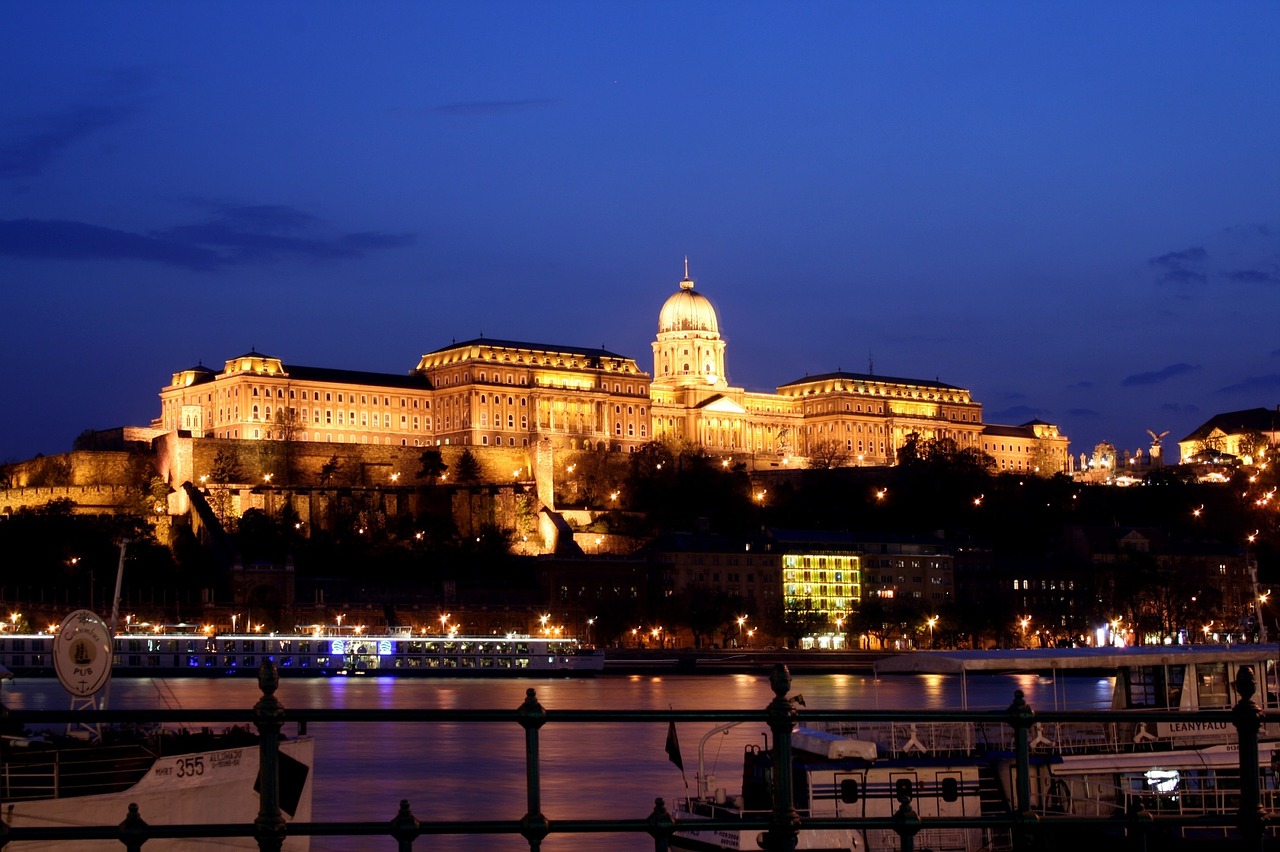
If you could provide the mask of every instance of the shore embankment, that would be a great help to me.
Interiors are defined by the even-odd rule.
[[[770,650],[736,649],[727,650],[682,648],[675,649],[606,649],[604,667],[605,674],[742,674],[768,674],[777,663],[785,664],[793,673],[828,674],[871,674],[876,661],[902,652],[886,651]]]

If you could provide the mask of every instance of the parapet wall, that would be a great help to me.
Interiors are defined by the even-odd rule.
[[[12,488],[25,488],[57,486],[119,486],[144,485],[150,474],[150,454],[121,451],[74,451],[50,456],[42,456],[5,466],[8,482],[0,481],[0,486],[7,485]]]
[[[89,486],[63,486],[14,488],[0,491],[0,514],[10,514],[21,508],[38,508],[55,500],[68,499],[75,503],[77,512],[91,514],[113,513],[126,506],[137,496],[137,492],[125,486],[93,485]]]
[[[183,437],[170,433],[156,441],[157,462],[162,474],[174,487],[184,481],[199,482],[201,476],[213,476],[221,453],[224,461],[233,459],[243,482],[259,482],[269,474],[272,484],[302,486],[377,486],[391,483],[393,474],[400,473],[396,483],[403,486],[419,483],[420,458],[425,450],[437,450],[448,467],[448,479],[454,481],[462,453],[468,450],[478,462],[481,483],[527,482],[532,479],[533,448],[506,448],[447,445],[435,447],[403,447],[376,445],[270,441]],[[334,458],[338,462],[331,471],[324,470]]]

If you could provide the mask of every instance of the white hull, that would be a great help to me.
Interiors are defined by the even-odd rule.
[[[759,840],[763,832],[757,829],[746,830],[734,829],[700,830],[693,827],[702,818],[730,819],[746,817],[767,818],[768,812],[753,812],[745,815],[738,807],[701,802],[693,805],[694,810],[682,802],[672,811],[678,827],[672,842],[675,847],[691,850],[757,850],[761,848]],[[813,852],[860,852],[863,848],[859,833],[852,830],[803,830],[799,832],[797,849]]]
[[[3,803],[3,820],[12,828],[119,825],[125,818],[130,803],[137,803],[141,818],[150,825],[213,823],[236,823],[251,825],[258,813],[259,799],[255,787],[258,769],[258,746],[249,746],[159,758],[139,782],[123,792],[53,799],[29,800]],[[306,737],[281,742],[281,753],[307,768],[300,782],[296,774],[292,791],[281,790],[282,807],[296,797],[295,813],[284,812],[287,820],[311,821],[314,740]],[[252,837],[207,839],[152,839],[145,843],[146,852],[176,852],[186,850],[258,849]],[[40,850],[117,852],[122,848],[119,840],[94,841],[46,841],[10,842],[4,849],[19,852],[36,852]],[[309,836],[288,837],[283,848],[289,852],[308,852]]]

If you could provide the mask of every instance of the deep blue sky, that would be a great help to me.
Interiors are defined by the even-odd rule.
[[[252,347],[297,364],[407,372],[422,353],[475,335],[611,348],[649,368],[658,310],[681,276],[683,258],[720,313],[731,382],[757,390],[833,369],[935,379],[972,389],[990,422],[1020,423],[1035,416],[1062,424],[1077,455],[1105,438],[1125,450],[1147,445],[1147,427],[1181,437],[1215,412],[1280,403],[1280,3],[629,3],[13,2],[0,7],[0,461],[66,450],[81,429],[145,423],[158,414],[157,391],[177,368],[221,362]]]

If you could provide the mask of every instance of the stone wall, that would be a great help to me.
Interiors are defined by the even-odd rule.
[[[67,453],[39,457],[5,466],[7,482],[0,482],[14,488],[61,486],[127,486],[146,481],[151,471],[151,460],[149,454],[123,451],[74,451]]]
[[[75,503],[77,512],[89,514],[113,513],[135,501],[137,492],[123,486],[101,485],[84,486],[64,486],[0,489],[0,514],[11,514],[21,508],[35,508],[43,506],[55,500],[68,499]]]
[[[532,448],[467,447],[452,445],[433,447],[403,447],[378,445],[267,441],[177,437],[171,433],[159,441],[156,453],[163,457],[161,468],[173,486],[185,481],[196,482],[213,471],[219,454],[235,459],[246,483],[262,481],[264,476],[270,474],[272,483],[278,485],[315,486],[322,485],[354,487],[392,484],[392,474],[400,473],[396,485],[417,485],[421,454],[428,449],[437,449],[448,468],[448,481],[455,479],[459,458],[468,449],[479,464],[481,481],[487,483],[506,483],[532,480]],[[339,465],[326,482],[322,482],[322,469],[336,456]]]

